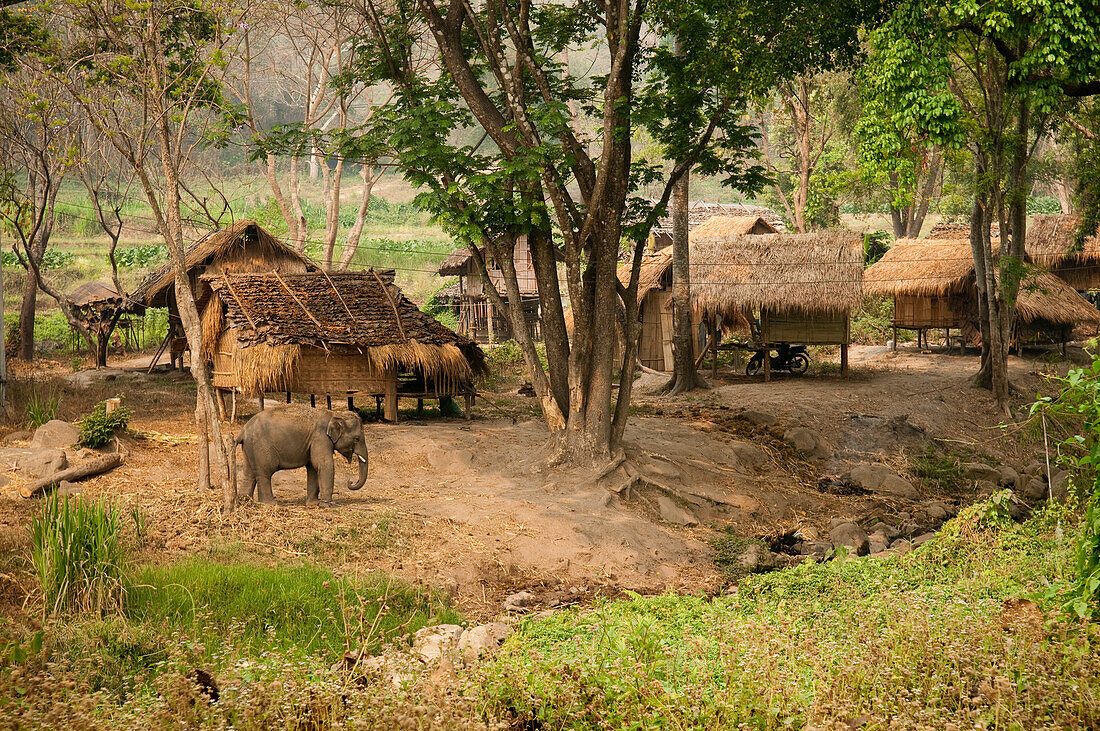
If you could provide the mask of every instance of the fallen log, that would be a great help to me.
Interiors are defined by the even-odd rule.
[[[85,461],[49,476],[39,479],[20,488],[20,495],[25,498],[30,498],[45,490],[58,484],[63,481],[74,481],[106,472],[119,466],[122,462],[122,453],[108,454]]]

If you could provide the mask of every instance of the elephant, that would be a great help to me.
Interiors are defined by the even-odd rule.
[[[236,464],[236,447],[241,444],[244,457],[243,493],[236,494],[252,496],[255,491],[257,502],[275,505],[270,481],[275,471],[307,467],[307,505],[331,505],[334,482],[334,453],[338,452],[351,462],[353,458],[358,459],[358,479],[348,484],[349,490],[360,490],[368,477],[369,459],[362,422],[358,414],[351,411],[338,412],[298,405],[265,409],[252,417],[242,428],[234,441],[230,462],[233,469],[232,479],[233,489],[237,491]]]

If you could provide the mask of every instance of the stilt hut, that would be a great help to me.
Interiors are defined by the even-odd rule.
[[[917,240],[901,239],[880,260],[865,271],[864,286],[870,292],[894,297],[895,309],[893,323],[895,349],[898,330],[907,329],[918,331],[918,344],[928,329],[943,329],[948,338],[952,329],[959,329],[964,341],[980,344],[980,331],[974,265],[969,241],[956,239]],[[1095,324],[1100,318],[1100,313],[1064,281],[1050,273],[1040,271],[1031,273],[1022,281],[1016,304],[1013,341],[1017,346],[1030,342],[1064,343],[1071,339],[1073,328],[1080,324]]]
[[[473,341],[453,332],[410,302],[393,282],[393,271],[352,273],[305,273],[207,274],[202,281],[213,291],[203,314],[203,352],[213,363],[213,384],[219,391],[261,396],[265,393],[309,394],[314,405],[317,396],[347,398],[349,409],[355,396],[374,397],[388,420],[397,420],[399,397],[416,398],[421,408],[426,397],[443,400],[463,396],[468,413],[474,402],[474,379],[485,372],[484,354]]]
[[[638,291],[640,320],[642,324],[639,336],[638,357],[642,365],[655,370],[669,372],[673,370],[672,248],[668,246],[656,252],[644,255],[641,266]],[[691,241],[698,237],[776,233],[776,228],[761,216],[712,216],[689,233]],[[696,335],[694,342],[694,354],[697,358],[706,344],[706,331],[700,313],[693,308],[693,324]],[[627,264],[619,268],[618,275],[624,286],[629,285],[631,266]]]
[[[1100,236],[1094,232],[1079,242],[1079,231],[1081,227],[1081,217],[1074,215],[1037,215],[1028,223],[1027,230],[1026,252],[1031,261],[1046,268],[1076,290],[1085,291],[1100,289]]]
[[[784,231],[783,219],[774,211],[765,207],[736,203],[710,203],[703,201],[694,201],[689,204],[688,217],[689,234],[705,223],[714,219],[761,220],[768,229],[742,231],[738,233],[755,233],[760,234]],[[659,219],[652,230],[650,243],[652,251],[659,251],[672,244],[672,216],[668,215]]]
[[[265,230],[252,220],[241,220],[206,235],[187,247],[185,257],[188,278],[201,314],[210,295],[210,287],[204,283],[203,276],[207,274],[259,272],[277,271],[281,274],[296,274],[320,270],[309,259]],[[167,307],[169,315],[169,328],[165,340],[153,362],[155,363],[172,338],[180,334],[178,309],[175,296],[173,263],[168,261],[154,269],[138,286],[131,295],[132,300],[146,307]]]
[[[859,235],[844,231],[825,231],[812,234],[729,235],[699,236],[692,238],[690,270],[693,304],[706,318],[736,321],[742,317],[754,324],[754,344],[761,349],[769,349],[784,343],[840,345],[842,374],[847,375],[847,348],[850,338],[849,312],[861,303],[863,258],[862,240]],[[765,378],[769,373],[769,358],[764,358]]]

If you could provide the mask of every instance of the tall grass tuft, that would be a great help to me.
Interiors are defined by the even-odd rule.
[[[32,559],[43,593],[45,614],[53,616],[69,610],[102,615],[121,611],[126,587],[124,576],[126,553],[123,537],[124,518],[121,509],[111,501],[61,497],[55,494],[44,501],[41,511],[31,518]]]
[[[60,403],[60,397],[52,394],[48,395],[39,394],[37,390],[33,388],[25,406],[25,423],[28,429],[33,430],[56,418],[57,411]]]

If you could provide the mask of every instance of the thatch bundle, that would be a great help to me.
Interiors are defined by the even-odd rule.
[[[319,269],[304,256],[265,230],[252,220],[240,220],[209,234],[188,246],[184,253],[187,272],[201,266],[200,274],[219,272],[255,272],[276,270],[282,273],[302,273]],[[147,306],[163,306],[168,290],[174,283],[175,270],[171,260],[155,268],[132,293],[132,299]]]
[[[210,306],[224,312],[223,320],[212,314],[204,314],[204,349],[207,342],[218,343],[227,328],[235,335],[235,368],[239,387],[247,391],[260,390],[263,384],[278,383],[279,379],[295,372],[302,348],[316,348],[332,354],[357,354],[366,358],[369,377],[380,378],[388,371],[414,371],[439,384],[466,384],[486,370],[484,354],[474,342],[450,330],[412,304],[393,283],[393,272],[370,272],[331,274],[320,272],[293,275],[259,274],[211,275],[203,278],[214,291]]]
[[[638,289],[636,294],[640,303],[650,291],[660,288],[666,284],[665,277],[670,270],[672,259],[672,250],[670,246],[655,253],[644,255],[640,264]],[[618,270],[617,275],[624,288],[629,285],[632,270],[631,263],[623,264]]]
[[[1100,235],[1090,231],[1080,242],[1079,235],[1082,224],[1081,217],[1074,215],[1037,215],[1029,223],[1027,229],[1026,251],[1030,260],[1048,268],[1072,286],[1082,290],[1100,287]]]
[[[688,215],[688,225],[689,231],[693,231],[713,217],[760,218],[776,231],[781,232],[785,229],[781,216],[769,208],[738,203],[710,203],[703,201],[696,201],[689,204]],[[652,231],[655,236],[668,237],[672,236],[672,215],[666,215],[658,220]]]
[[[747,309],[765,309],[809,314],[817,312],[840,313],[849,311],[861,302],[863,252],[861,236],[850,232],[834,230],[811,234],[783,234],[732,236],[693,237],[690,256],[693,304],[704,312],[735,316]]]
[[[864,286],[869,292],[886,295],[942,296],[962,291],[971,284],[974,267],[972,250],[968,239],[899,239],[879,261],[867,268],[863,275]]]
[[[1043,321],[1058,325],[1072,326],[1083,323],[1095,324],[1100,322],[1100,311],[1081,296],[1074,288],[1058,277],[1048,272],[1038,272],[1028,275],[1021,283],[1015,307],[1016,316],[1023,322],[1028,323]]]

